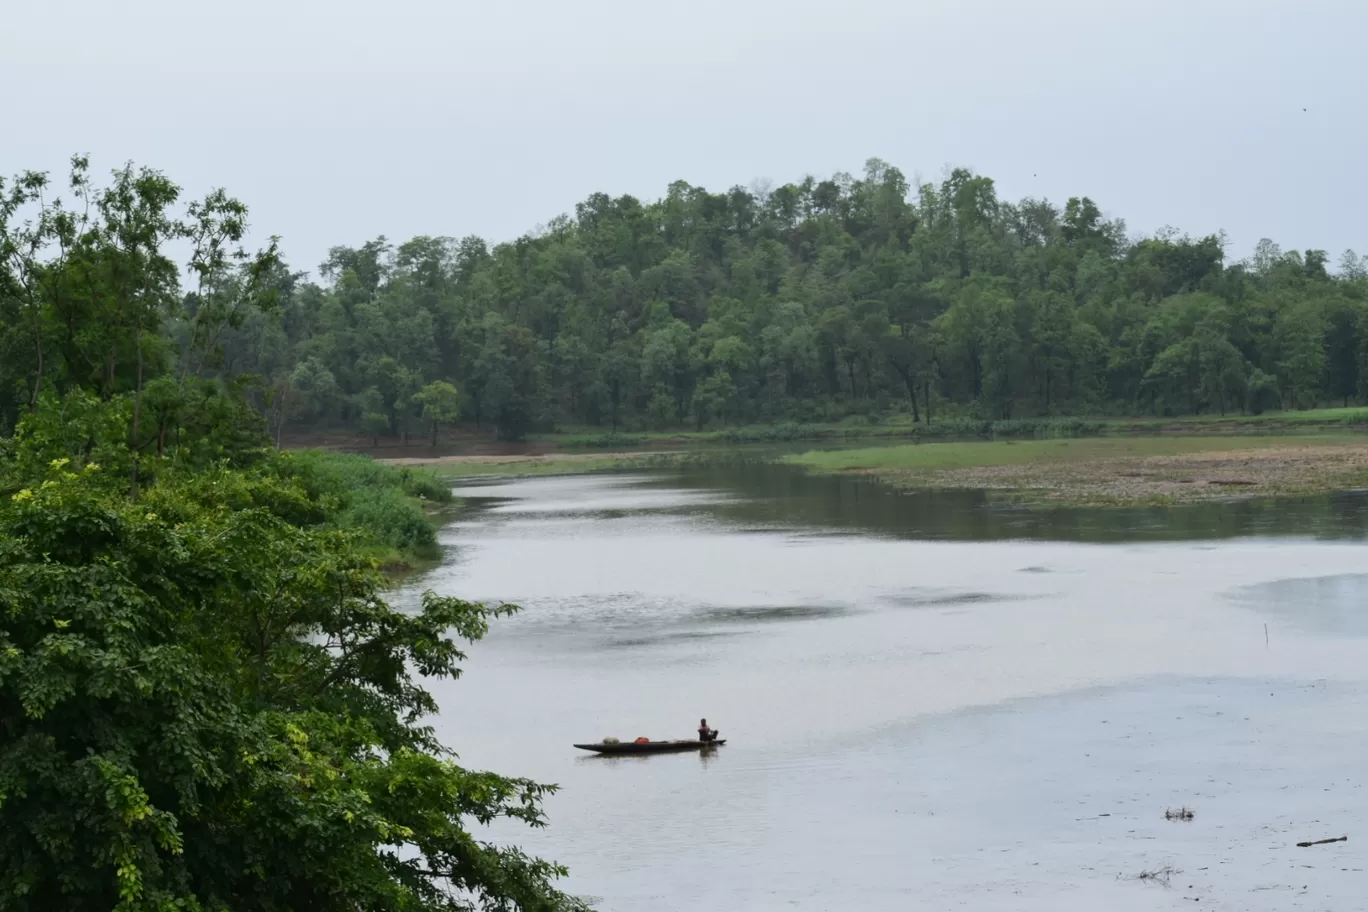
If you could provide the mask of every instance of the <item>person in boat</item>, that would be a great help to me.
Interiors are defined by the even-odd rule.
[[[706,718],[700,720],[698,731],[700,741],[707,742],[715,741],[717,739],[719,732],[709,727]]]

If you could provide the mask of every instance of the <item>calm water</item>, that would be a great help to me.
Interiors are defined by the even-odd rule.
[[[1368,793],[1362,788],[1367,751],[1368,501],[1364,496],[1180,510],[1039,512],[991,507],[975,494],[901,495],[864,481],[810,478],[775,466],[744,466],[674,475],[534,479],[462,489],[471,509],[444,533],[449,560],[415,587],[525,607],[475,648],[463,680],[438,685],[441,733],[469,765],[561,784],[545,832],[493,831],[573,868],[568,886],[610,912],[648,909],[1063,910],[1202,908],[1253,910],[1368,908]],[[730,740],[714,754],[611,759],[576,752],[570,743],[614,736],[688,737],[703,715]],[[1165,822],[1164,809],[1185,804],[1197,812],[1191,823]],[[1299,850],[1294,842],[1347,834],[1350,842]],[[1165,866],[1175,870],[1166,886],[1134,877]]]

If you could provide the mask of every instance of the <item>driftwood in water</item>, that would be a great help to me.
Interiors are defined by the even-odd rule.
[[[1308,847],[1318,845],[1341,842],[1347,841],[1347,836],[1340,836],[1342,837],[1328,838],[1319,840],[1296,843],[1298,847]]]

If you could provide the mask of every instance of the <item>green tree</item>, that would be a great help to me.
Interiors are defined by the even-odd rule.
[[[656,201],[596,194],[536,232],[503,244],[425,236],[331,249],[316,282],[285,267],[272,244],[254,255],[245,250],[246,207],[221,192],[182,206],[176,187],[154,172],[126,167],[98,187],[78,158],[64,203],[42,175],[22,174],[4,185],[0,218],[0,428],[8,429],[48,391],[90,390],[108,398],[164,376],[243,384],[278,436],[287,420],[298,433],[366,429],[369,416],[382,411],[402,441],[423,418],[413,395],[436,380],[449,380],[465,393],[476,429],[510,439],[561,423],[634,428],[675,425],[708,408],[706,422],[838,420],[847,415],[909,410],[918,422],[929,404],[949,414],[985,417],[1230,408],[1241,398],[1236,374],[1274,376],[1282,400],[1291,405],[1366,398],[1368,353],[1360,315],[1368,305],[1368,268],[1351,252],[1333,273],[1323,251],[1287,251],[1265,240],[1246,261],[1230,262],[1221,232],[1190,237],[1169,229],[1135,240],[1089,196],[1005,201],[990,178],[962,168],[916,188],[891,164],[870,158],[863,172],[716,192],[678,181]],[[166,239],[189,240],[192,288],[181,295]],[[721,369],[732,379],[725,410],[697,388]],[[1169,388],[1190,353],[1206,388]],[[371,387],[385,399],[378,411],[359,407]],[[151,453],[154,436],[138,428],[137,443]],[[1213,338],[1224,338],[1243,359],[1239,365]]]
[[[414,396],[415,403],[421,410],[423,420],[428,423],[431,431],[431,447],[436,449],[440,424],[454,423],[458,420],[464,407],[463,398],[458,388],[446,381],[435,381],[428,384]]]
[[[733,414],[737,395],[735,386],[729,373],[723,368],[701,380],[696,386],[693,395],[693,409],[698,429],[702,430],[711,418],[727,418]]]
[[[1301,408],[1313,407],[1319,398],[1321,385],[1325,374],[1326,356],[1324,345],[1325,330],[1321,310],[1313,304],[1300,303],[1280,313],[1273,328],[1272,343],[1278,353],[1276,366],[1280,389],[1294,407]]]
[[[458,675],[462,643],[483,637],[490,620],[509,611],[427,594],[418,612],[396,612],[383,599],[383,583],[346,534],[322,529],[328,507],[298,483],[288,455],[250,468],[164,475],[136,506],[105,465],[62,457],[36,470],[36,457],[9,464],[0,484],[0,887],[4,908],[16,910],[290,909],[555,910],[584,908],[552,886],[562,868],[474,837],[470,825],[506,817],[540,827],[546,785],[461,768],[420,721],[437,707],[421,681]],[[98,404],[95,412],[117,418],[96,447],[128,462],[124,432],[130,409]],[[35,455],[53,452],[39,425],[20,429],[19,450]]]
[[[380,434],[388,432],[391,427],[391,419],[387,411],[387,403],[385,395],[376,387],[369,387],[362,394],[359,401],[362,428],[367,435],[371,437],[373,446],[378,446],[378,438]]]

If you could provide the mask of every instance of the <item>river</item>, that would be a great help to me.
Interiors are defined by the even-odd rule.
[[[777,465],[743,465],[667,473],[511,480],[458,489],[468,509],[442,533],[448,559],[403,595],[427,588],[469,599],[516,602],[524,608],[473,648],[462,680],[433,683],[442,711],[434,725],[467,765],[559,784],[545,831],[498,829],[491,835],[571,866],[566,886],[608,912],[644,910],[942,910],[1365,909],[1365,880],[1368,636],[1368,496],[1133,511],[996,508],[975,493],[899,494],[867,480],[810,477]],[[729,740],[717,752],[614,759],[585,754],[570,745],[605,737],[690,737],[702,715]],[[1295,842],[1344,835],[1350,841],[1300,849]],[[1192,808],[1192,821],[1165,820],[1166,809]]]

